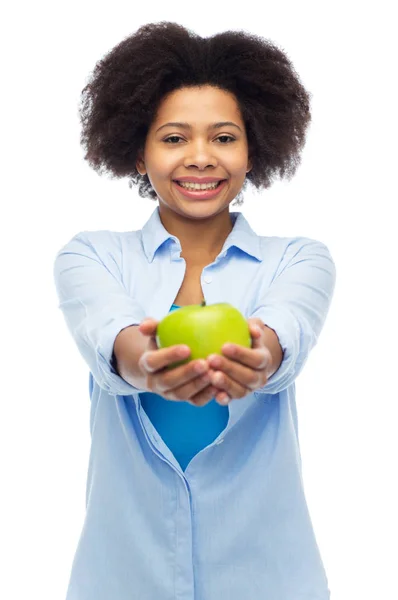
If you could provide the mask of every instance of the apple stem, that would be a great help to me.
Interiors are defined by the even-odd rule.
[[[201,304],[202,308],[204,306],[206,306],[206,302],[204,299],[203,302]]]

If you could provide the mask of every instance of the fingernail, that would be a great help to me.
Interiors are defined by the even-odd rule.
[[[181,346],[178,350],[178,355],[182,357],[184,357],[190,354],[190,348],[187,346]]]
[[[214,381],[214,384],[222,384],[224,378],[221,372],[215,372],[214,376],[213,374],[213,379],[212,384]]]
[[[221,358],[218,356],[212,356],[210,357],[209,357],[208,361],[210,365],[211,366],[216,368],[221,366]]]
[[[140,324],[142,325],[143,324],[149,324],[152,320],[153,322],[153,319],[148,317],[144,319],[143,319]]]
[[[222,349],[223,353],[227,353],[227,355],[232,357],[232,356],[236,355],[237,349],[236,347],[231,344],[227,344],[222,347]]]

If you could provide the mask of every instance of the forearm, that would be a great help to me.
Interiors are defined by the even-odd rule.
[[[128,383],[141,389],[146,389],[145,377],[138,365],[138,361],[147,347],[148,343],[148,337],[143,335],[138,329],[138,325],[133,325],[125,328],[118,334],[115,340],[113,352],[113,365],[119,376],[123,378]]]
[[[265,325],[264,336],[265,334],[265,345],[270,351],[272,358],[271,364],[270,364],[267,376],[268,379],[278,370],[282,362],[283,358],[283,351],[280,345],[278,337],[274,330]]]

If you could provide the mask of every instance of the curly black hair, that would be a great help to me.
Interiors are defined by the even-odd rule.
[[[245,123],[251,169],[234,204],[243,204],[242,193],[248,181],[258,190],[269,188],[276,174],[291,180],[301,162],[300,153],[304,145],[307,127],[310,121],[310,93],[305,90],[291,62],[283,51],[274,44],[258,36],[241,31],[228,31],[204,38],[176,23],[164,21],[144,25],[117,45],[96,64],[88,84],[82,89],[79,110],[82,127],[80,141],[86,152],[84,157],[98,174],[105,172],[116,178],[129,176],[129,186],[138,185],[138,195],[156,200],[157,196],[147,175],[141,175],[136,168],[137,155],[143,151],[147,134],[159,105],[166,95],[177,89],[206,85],[210,85],[234,94]]]

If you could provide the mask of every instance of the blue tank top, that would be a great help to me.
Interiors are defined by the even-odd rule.
[[[155,428],[184,471],[194,455],[214,441],[227,425],[229,414],[228,406],[221,406],[213,399],[202,407],[197,407],[183,401],[177,402],[171,401],[151,392],[144,392],[139,394],[142,407]],[[177,305],[173,304],[170,311],[181,308]]]

